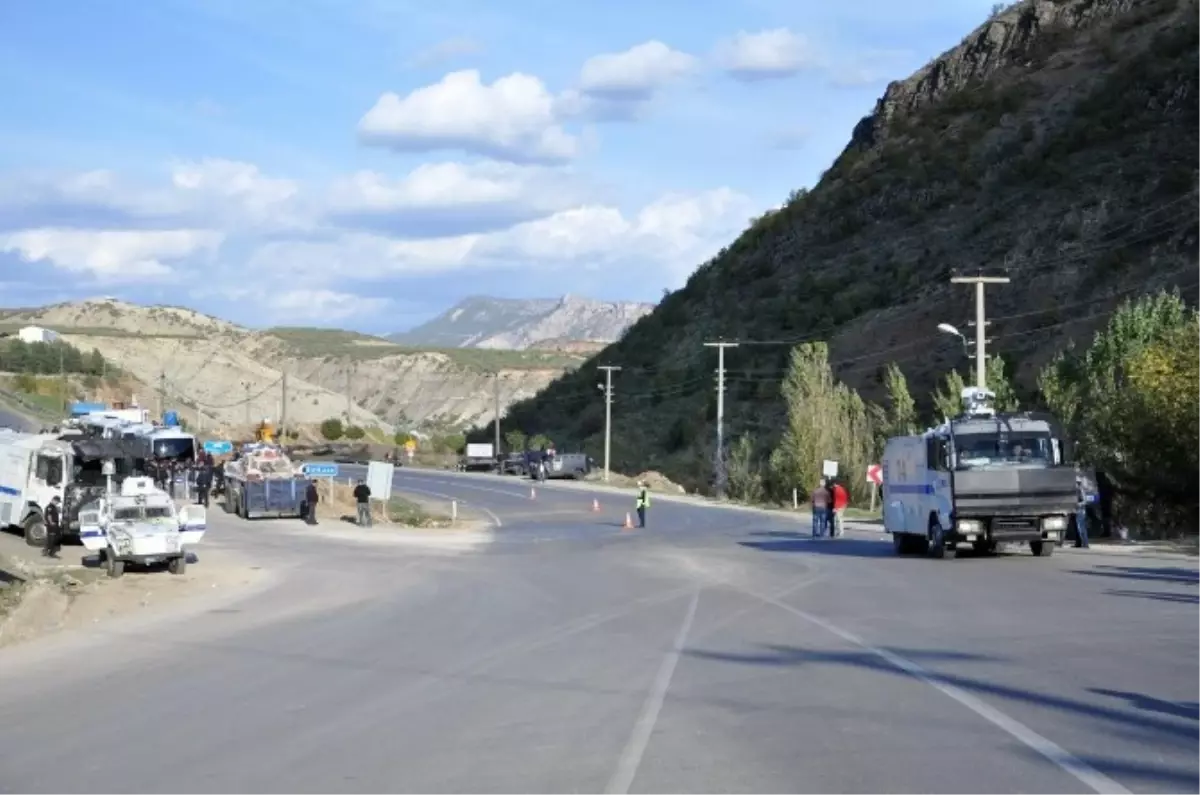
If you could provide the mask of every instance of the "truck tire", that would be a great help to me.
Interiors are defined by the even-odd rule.
[[[898,555],[907,555],[911,548],[909,541],[908,534],[904,533],[892,533],[892,537],[894,553]]]
[[[186,572],[187,560],[187,556],[186,553],[171,559],[168,563],[168,571],[173,575],[182,575]]]
[[[930,556],[936,559],[954,559],[956,556],[956,549],[952,546],[947,546],[944,536],[944,532],[940,525],[940,521],[936,518],[931,518],[928,537],[928,552]]]
[[[119,578],[124,574],[125,568],[125,562],[112,554],[111,550],[108,550],[105,555],[105,559],[107,575],[111,578]]]
[[[1035,556],[1042,557],[1048,557],[1052,555],[1055,545],[1054,543],[1048,543],[1044,541],[1032,541],[1030,545],[1031,550]]]
[[[32,547],[44,547],[47,534],[46,526],[41,514],[34,514],[27,517],[23,525],[23,533],[26,544]]]

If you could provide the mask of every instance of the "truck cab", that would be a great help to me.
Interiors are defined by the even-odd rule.
[[[964,413],[923,434],[889,439],[882,459],[884,531],[891,533],[897,554],[921,549],[936,558],[954,557],[959,544],[970,543],[977,552],[993,552],[999,543],[1025,543],[1036,556],[1048,556],[1065,532],[1077,502],[1075,467],[1069,463],[1068,444],[1057,422],[1051,416],[1028,413],[997,414],[992,407],[994,394],[974,387],[963,390]]]

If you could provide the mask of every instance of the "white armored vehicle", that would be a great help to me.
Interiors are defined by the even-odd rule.
[[[149,565],[166,561],[171,574],[183,574],[186,568],[187,556],[186,545],[198,543],[206,533],[206,510],[201,506],[191,505],[178,509],[168,494],[155,486],[151,478],[143,475],[124,478],[119,488],[113,487],[104,496],[81,507],[79,513],[79,535],[85,547],[102,555],[110,578],[123,575],[126,564]]]
[[[1062,430],[1052,416],[1030,413],[998,413],[993,409],[994,393],[973,387],[962,390],[964,413],[922,434],[888,439],[882,460],[884,528],[892,536],[896,552],[924,551],[936,558],[954,557],[959,543],[969,543],[979,552],[993,552],[999,543],[1026,543],[1036,556],[1048,556],[1065,532],[1077,505],[1076,474]]]
[[[154,487],[151,479],[145,476],[146,461],[152,452],[149,438],[82,438],[49,434],[29,434],[0,432],[0,526],[21,529],[29,546],[43,546],[46,536],[44,509],[58,496],[64,537],[78,536],[86,548],[104,554],[111,575],[120,576],[127,562],[174,561],[171,571],[184,570],[183,545],[198,542],[204,535],[207,513],[198,505],[177,510],[168,494]]]

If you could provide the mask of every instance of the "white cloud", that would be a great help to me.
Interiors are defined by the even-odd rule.
[[[295,181],[266,177],[254,164],[218,159],[206,159],[201,161],[179,163],[172,169],[172,184],[179,192],[184,203],[193,206],[200,203],[235,209],[238,216],[257,222],[275,220],[283,209],[299,196],[300,188]]]
[[[267,177],[254,164],[218,159],[177,162],[169,168],[166,181],[156,184],[124,180],[109,170],[97,170],[69,176],[43,174],[0,180],[0,228],[29,227],[59,224],[65,216],[80,221],[69,225],[103,224],[107,228],[172,228],[206,226],[226,228],[273,228],[292,229],[312,223],[312,211],[301,204],[301,185],[291,180]]]
[[[268,309],[277,317],[284,318],[289,322],[308,321],[328,323],[346,320],[350,318],[374,315],[388,306],[390,302],[387,298],[369,297],[325,289],[304,290],[300,289],[271,295],[266,300]]]
[[[179,260],[205,250],[214,250],[224,239],[221,233],[204,230],[147,231],[143,230],[86,230],[59,228],[39,228],[0,236],[0,251],[17,254],[27,262],[48,262],[61,269],[94,277],[97,281],[110,283],[147,281],[169,276],[172,270],[164,261]]]
[[[602,54],[591,57],[583,65],[580,76],[580,89],[583,93],[596,96],[643,100],[651,98],[661,87],[694,71],[698,62],[693,56],[672,49],[660,41],[651,40],[622,52]]]
[[[814,51],[806,39],[785,28],[778,28],[752,33],[742,31],[718,44],[716,51],[716,60],[727,72],[737,79],[748,81],[788,77],[807,67],[815,66],[818,62]]]
[[[342,211],[389,211],[419,208],[445,208],[486,204],[525,202],[535,199],[536,195],[552,185],[562,190],[569,178],[565,174],[543,169],[519,167],[502,163],[483,163],[470,165],[456,162],[424,163],[402,178],[394,179],[375,171],[361,171],[335,181],[330,192],[331,209]]]
[[[278,241],[261,246],[250,259],[246,269],[274,273],[287,273],[315,284],[331,278],[372,280],[403,276],[513,268],[548,269],[604,268],[616,279],[636,275],[676,286],[745,227],[756,208],[748,198],[727,188],[695,194],[668,194],[629,217],[613,206],[583,205],[495,232],[433,239],[402,241],[374,234],[348,233],[326,241]]]
[[[456,149],[516,163],[563,162],[576,156],[579,142],[558,124],[555,99],[538,78],[520,73],[509,74],[489,85],[482,83],[478,70],[464,70],[448,74],[437,83],[418,89],[403,97],[391,92],[383,94],[359,122],[359,136],[367,143],[405,151],[431,151]]]

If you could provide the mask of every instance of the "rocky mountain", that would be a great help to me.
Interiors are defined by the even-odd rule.
[[[523,350],[545,342],[613,342],[637,320],[652,311],[654,305],[634,302],[605,302],[567,295],[559,299],[505,299],[485,297],[468,297],[438,317],[409,331],[391,335],[387,338],[397,343],[414,346],[448,348],[464,347]]]
[[[70,343],[88,352],[94,348],[137,381],[152,387],[139,396],[143,404],[157,408],[159,386],[165,395],[165,407],[180,409],[189,422],[202,427],[243,428],[267,416],[278,421],[284,412],[291,423],[316,424],[328,418],[350,416],[353,423],[388,435],[398,427],[458,427],[492,420],[498,406],[531,396],[584,357],[556,351],[421,350],[355,332],[302,328],[281,328],[255,331],[181,307],[143,306],[107,298],[28,309],[0,310],[0,325],[7,329],[33,324],[57,330]]]
[[[989,351],[1004,356],[1021,389],[1031,397],[1037,372],[1056,349],[1091,336],[1123,299],[1176,285],[1194,302],[1197,281],[1198,13],[1196,0],[1024,0],[993,15],[956,46],[910,77],[890,84],[872,112],[851,133],[848,146],[811,190],[796,191],[780,209],[765,214],[601,355],[510,410],[506,425],[549,435],[564,450],[579,444],[599,455],[604,425],[604,403],[596,389],[598,361],[624,366],[614,379],[613,454],[616,467],[659,470],[690,487],[706,486],[711,468],[715,418],[714,351],[702,343],[724,338],[743,342],[727,352],[726,439],[747,431],[768,441],[780,433],[780,384],[794,342],[826,339],[836,376],[872,400],[881,399],[881,371],[891,361],[902,367],[919,401],[950,368],[968,369],[962,345],[935,328],[945,321],[967,330],[973,315],[973,289],[949,281],[954,273],[1008,274],[1012,282],[987,289]]]

